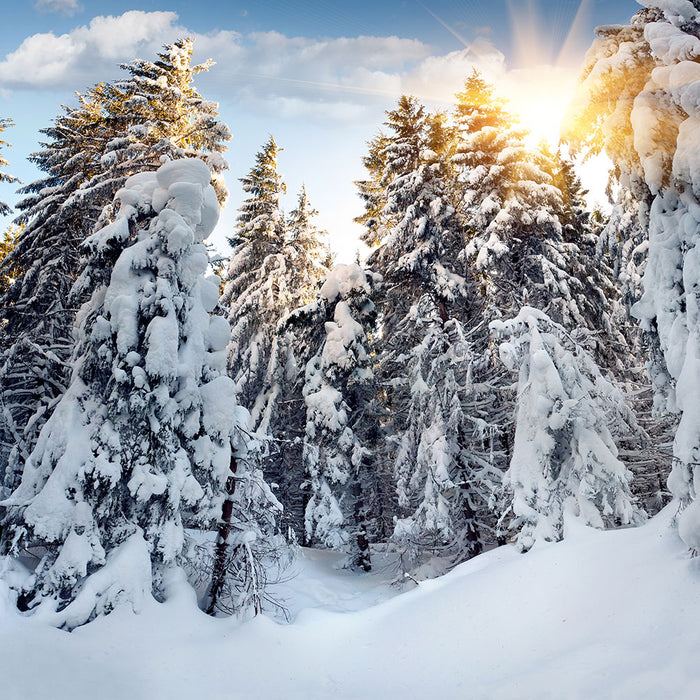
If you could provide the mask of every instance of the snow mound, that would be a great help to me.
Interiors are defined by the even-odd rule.
[[[68,635],[0,606],[0,695],[8,700],[50,697],[54,699],[109,698],[276,698],[393,699],[580,698],[651,699],[671,697],[689,700],[700,696],[700,670],[697,664],[700,623],[700,605],[697,594],[700,577],[697,561],[686,558],[684,545],[670,527],[674,505],[641,528],[599,532],[568,520],[566,540],[555,544],[539,543],[525,556],[509,545],[476,557],[441,578],[425,582],[390,600],[389,571],[367,577],[336,569],[338,555],[308,551],[300,558],[298,576],[280,587],[296,619],[292,624],[278,624],[263,615],[241,625],[229,619],[211,619],[197,610],[191,596],[174,596],[165,604],[146,602],[138,616],[125,607]],[[41,658],[43,673],[36,673],[34,659]]]

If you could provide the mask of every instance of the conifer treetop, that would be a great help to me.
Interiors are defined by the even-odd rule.
[[[10,165],[9,162],[0,154],[0,182],[4,182],[11,183],[18,182],[19,179],[1,169]],[[10,119],[4,118],[0,118],[0,133],[4,132],[9,127],[13,126],[14,122]],[[0,215],[6,215],[11,212],[11,208],[4,202],[0,201]],[[0,153],[2,149],[1,148],[12,145],[5,141],[0,139]]]

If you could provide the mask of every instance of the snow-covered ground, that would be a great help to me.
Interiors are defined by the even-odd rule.
[[[339,559],[331,553],[304,551],[297,565],[297,576],[277,587],[276,596],[284,598],[293,622],[287,625],[262,616],[240,624],[230,620],[208,618],[195,607],[192,591],[174,581],[172,598],[165,604],[149,603],[138,615],[123,609],[68,634],[20,616],[10,606],[6,589],[0,589],[0,696],[3,700],[64,699],[252,699],[394,699],[611,698],[700,698],[700,561],[689,558],[681,541],[669,526],[672,511],[668,509],[642,528],[600,532],[569,522],[564,543],[539,545],[523,556],[510,545],[484,554],[438,579],[426,581],[399,595],[388,583],[394,572],[384,569],[365,577],[334,568]]]

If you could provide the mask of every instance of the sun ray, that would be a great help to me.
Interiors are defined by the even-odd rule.
[[[451,26],[440,17],[421,2],[418,0],[415,2],[424,10],[429,14],[450,33],[467,48],[471,44]]]

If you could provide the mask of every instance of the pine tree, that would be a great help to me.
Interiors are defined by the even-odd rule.
[[[230,239],[233,249],[227,275],[227,281],[221,302],[227,310],[232,330],[232,340],[229,350],[229,371],[236,384],[239,401],[253,412],[255,422],[259,424],[264,405],[263,393],[276,323],[289,309],[295,307],[294,300],[295,291],[289,287],[290,272],[285,254],[286,236],[285,219],[280,207],[280,197],[287,189],[277,169],[277,155],[279,150],[272,136],[256,157],[256,163],[246,177],[241,179],[244,190],[249,196],[240,207],[234,236]]]
[[[286,225],[289,244],[293,257],[292,263],[295,275],[292,285],[299,290],[307,290],[317,284],[319,280],[323,278],[333,266],[333,257],[327,242],[328,235],[326,231],[320,231],[312,220],[318,215],[318,211],[313,208],[308,198],[305,186],[302,186],[298,196],[298,206],[290,212]]]
[[[452,161],[459,171],[460,208],[467,230],[466,254],[480,277],[488,313],[492,318],[515,311],[526,302],[543,308],[556,299],[571,301],[570,277],[565,270],[568,251],[563,241],[561,221],[558,216],[562,208],[561,196],[547,171],[553,171],[555,167],[543,152],[529,152],[524,143],[525,131],[514,125],[514,118],[505,111],[502,100],[495,96],[493,88],[475,72],[466,80],[464,91],[456,96],[455,120],[458,132],[456,152]],[[582,322],[579,311],[573,303],[559,309],[565,322]]]
[[[10,183],[18,182],[18,179],[12,175],[0,169],[0,181]],[[4,119],[0,118],[0,133],[2,133],[9,127],[14,125],[13,121],[9,119]],[[0,200],[0,215],[4,216],[10,214],[13,209],[4,202]],[[0,168],[3,168],[10,165],[7,160],[5,160],[0,154]],[[3,147],[10,145],[5,140],[0,140],[0,152]]]
[[[27,461],[21,484],[8,501],[4,550],[16,555],[21,549],[39,547],[45,552],[23,595],[24,605],[41,610],[52,623],[70,629],[127,602],[137,608],[144,595],[164,597],[169,573],[179,564],[184,544],[183,524],[205,526],[219,515],[233,447],[244,451],[244,420],[236,406],[232,381],[223,374],[229,329],[224,318],[210,315],[218,300],[218,282],[204,279],[208,259],[202,241],[212,230],[218,218],[218,204],[207,166],[197,159],[168,162],[156,172],[133,175],[116,196],[116,221],[93,234],[83,245],[89,253],[87,267],[98,269],[106,282],[95,286],[79,314],[71,384],[41,432],[35,450]],[[116,248],[121,251],[109,274],[104,274]]]
[[[70,299],[70,291],[80,265],[80,245],[100,217],[103,226],[114,216],[108,205],[128,176],[140,170],[157,170],[163,157],[178,158],[196,156],[205,159],[215,174],[225,167],[221,154],[230,135],[227,128],[216,119],[216,105],[201,98],[191,83],[194,75],[210,65],[191,67],[192,40],[180,40],[167,47],[157,63],[138,61],[128,67],[132,77],[113,84],[98,84],[79,97],[76,107],[66,107],[53,125],[42,132],[49,138],[31,158],[47,176],[23,188],[25,197],[18,205],[25,228],[3,266],[23,271],[0,300],[0,315],[5,331],[0,342],[0,403],[4,406],[0,421],[0,469],[5,472],[5,486],[11,490],[17,485],[25,461],[35,443],[38,433],[68,383],[68,358],[71,353],[73,320],[81,298]],[[217,183],[217,194],[222,199],[225,190]]]
[[[519,372],[516,428],[512,459],[506,477],[512,496],[513,527],[518,533],[518,547],[527,552],[537,540],[559,541],[564,536],[564,514],[569,509],[587,524],[598,527],[639,522],[644,514],[634,504],[629,487],[630,473],[618,458],[617,449],[607,425],[635,421],[621,394],[604,378],[588,353],[560,326],[536,309],[525,306],[513,320],[492,322],[491,326],[501,341],[500,356],[508,368]]]
[[[372,449],[376,443],[378,428],[375,409],[376,391],[370,353],[369,336],[375,320],[375,308],[371,298],[371,281],[357,265],[338,265],[323,283],[315,302],[293,313],[288,321],[289,326],[297,329],[303,324],[313,335],[317,350],[305,367],[303,394],[306,407],[306,423],[303,450],[303,460],[309,484],[310,495],[305,511],[306,541],[348,553],[348,566],[371,570],[370,542],[377,530],[373,521],[378,518],[377,473],[372,462]]]
[[[643,294],[632,310],[648,337],[650,378],[655,391],[655,411],[677,413],[680,419],[674,442],[674,464],[667,483],[680,505],[679,533],[693,551],[700,551],[700,506],[697,500],[697,465],[700,461],[700,418],[698,407],[700,320],[697,286],[697,250],[700,243],[697,232],[697,144],[693,136],[698,109],[692,96],[692,81],[677,82],[673,72],[688,66],[687,59],[696,55],[698,12],[697,3],[672,4],[660,0],[646,4],[627,25],[601,29],[586,59],[579,96],[571,113],[595,117],[596,130],[586,139],[577,129],[581,120],[572,119],[571,132],[580,147],[594,151],[604,149],[613,162],[622,193],[618,207],[627,206],[630,232],[648,231],[648,255],[642,283]],[[643,243],[634,241],[634,249],[644,256]],[[635,260],[628,253],[622,260]]]
[[[380,245],[367,262],[384,278],[379,305],[381,335],[376,343],[378,382],[383,388],[382,401],[391,421],[384,426],[387,437],[375,460],[391,473],[397,489],[392,506],[399,516],[392,537],[405,569],[415,569],[425,558],[436,551],[452,557],[453,564],[478,552],[485,533],[478,531],[485,523],[475,514],[487,501],[492,484],[486,433],[483,417],[472,412],[479,403],[472,373],[478,371],[480,354],[467,339],[467,328],[473,326],[482,309],[467,271],[459,257],[464,243],[455,211],[450,160],[452,140],[441,115],[428,115],[415,98],[403,96],[395,110],[387,112],[385,145],[379,157],[384,165],[381,181],[386,201],[381,224],[372,231]]]
[[[299,491],[303,476],[301,453],[304,430],[300,368],[304,364],[296,355],[292,337],[280,324],[292,310],[313,300],[319,280],[326,274],[329,261],[328,250],[319,238],[323,234],[311,223],[315,214],[304,191],[300,194],[299,205],[287,219],[281,211],[280,197],[287,190],[277,169],[278,146],[272,136],[256,156],[256,163],[246,177],[241,179],[244,190],[250,196],[241,204],[235,233],[230,242],[234,245],[221,304],[227,309],[232,331],[232,339],[228,353],[229,372],[235,383],[239,402],[251,411],[254,429],[261,435],[274,436],[274,440],[267,439],[267,453],[264,460],[264,473],[269,482],[277,485],[279,497],[285,509],[285,522],[303,539],[304,497]]]

